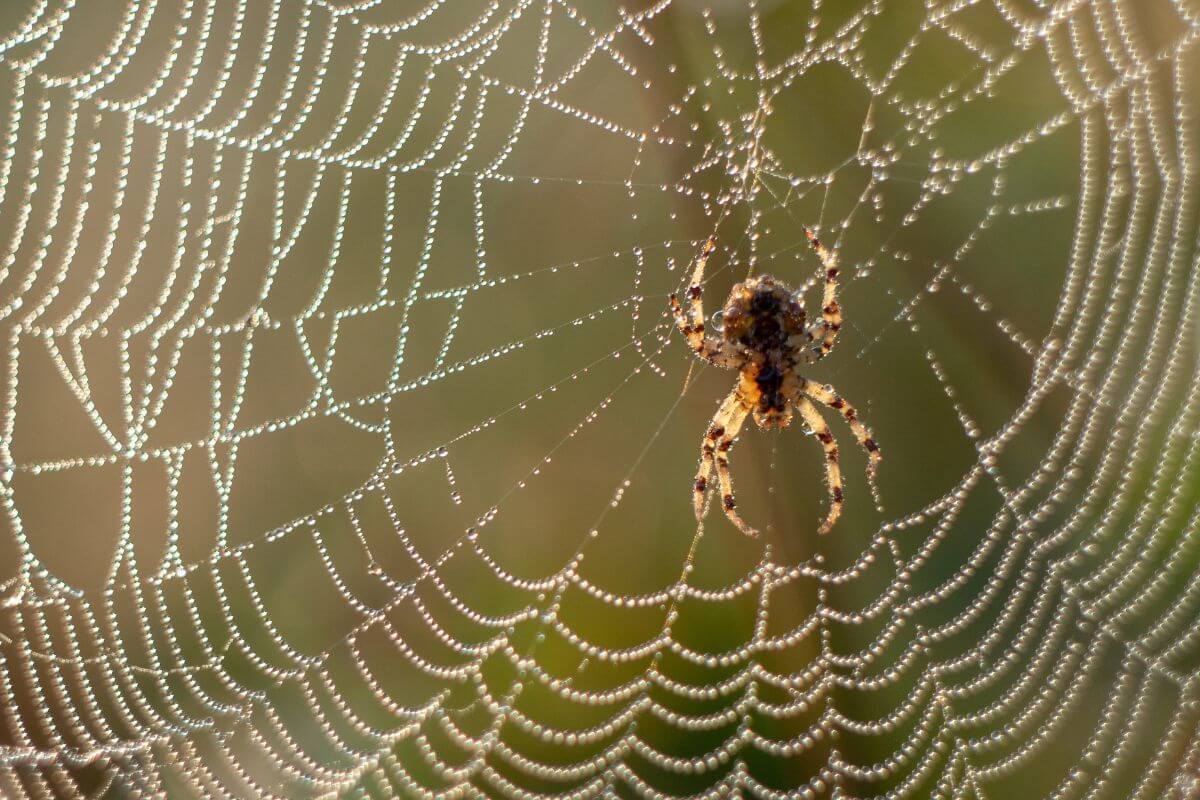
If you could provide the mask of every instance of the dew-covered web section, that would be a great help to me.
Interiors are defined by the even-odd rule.
[[[1200,587],[1196,140],[1199,8],[1188,0],[661,2],[294,0],[16,0],[0,7],[0,789],[4,797],[689,797],[1190,798],[1200,796]],[[706,240],[716,238],[703,289],[712,332],[730,285],[760,273],[804,289],[811,319],[819,310],[823,272],[805,229],[838,253],[844,326],[833,353],[805,375],[851,397],[884,453],[874,492],[849,428],[827,414],[842,453],[846,510],[830,534],[816,534],[828,502],[821,448],[799,419],[782,432],[745,426],[730,454],[740,512],[762,535],[746,538],[723,516],[718,494],[697,524],[690,495],[702,436],[737,375],[694,358],[668,310]]]

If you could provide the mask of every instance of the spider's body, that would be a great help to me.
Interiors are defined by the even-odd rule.
[[[722,312],[721,338],[705,335],[702,278],[708,258],[716,248],[715,239],[709,238],[697,260],[688,292],[692,307],[685,313],[676,295],[670,297],[675,320],[697,355],[719,366],[740,370],[738,383],[721,405],[702,444],[701,463],[694,487],[694,507],[699,519],[710,476],[715,469],[722,488],[722,504],[728,517],[747,535],[758,535],[736,514],[727,454],[747,416],[752,415],[757,425],[768,430],[788,427],[795,408],[823,445],[832,506],[819,532],[826,533],[839,517],[843,500],[838,448],[827,425],[813,404],[813,400],[841,412],[868,455],[868,471],[872,473],[881,459],[878,447],[852,407],[829,386],[809,382],[797,372],[798,367],[820,360],[832,349],[841,325],[841,313],[836,297],[838,270],[835,255],[806,230],[809,240],[825,267],[826,279],[821,321],[809,324],[799,295],[770,275],[755,276],[735,285]]]
[[[733,289],[722,315],[722,337],[726,347],[732,352],[738,352],[744,360],[742,393],[752,405],[755,420],[762,428],[783,428],[789,424],[792,412],[784,391],[784,382],[800,363],[812,362],[804,346],[811,342],[806,332],[805,312],[790,290],[767,274],[738,284]]]

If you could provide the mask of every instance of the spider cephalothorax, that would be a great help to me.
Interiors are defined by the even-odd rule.
[[[719,366],[740,370],[738,382],[716,413],[702,445],[701,463],[694,487],[694,504],[697,518],[701,517],[709,478],[715,469],[720,482],[724,512],[746,535],[758,535],[736,512],[727,454],[748,414],[762,428],[784,428],[790,423],[794,407],[824,448],[832,507],[818,532],[827,533],[840,515],[843,496],[837,444],[812,400],[841,412],[868,456],[868,470],[871,476],[882,457],[867,428],[859,421],[856,410],[828,386],[804,379],[796,370],[800,365],[813,363],[831,352],[841,325],[841,312],[836,298],[838,271],[836,256],[810,232],[805,233],[825,267],[825,286],[821,321],[809,324],[799,296],[771,275],[755,276],[735,285],[722,312],[721,338],[706,335],[702,300],[704,267],[716,247],[715,237],[708,239],[696,261],[689,292],[691,309],[686,313],[674,293],[670,298],[675,320],[697,355]]]

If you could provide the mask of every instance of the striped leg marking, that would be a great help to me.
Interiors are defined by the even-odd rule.
[[[822,358],[832,350],[842,324],[842,313],[837,298],[838,280],[839,270],[836,252],[825,247],[815,235],[806,228],[805,233],[811,245],[820,259],[825,269],[825,281],[822,304],[822,337],[816,351],[817,360]]]
[[[818,529],[818,533],[823,535],[829,532],[840,516],[843,503],[843,492],[839,460],[838,446],[827,424],[817,409],[808,398],[802,397],[796,402],[796,406],[808,427],[821,443],[824,450],[826,462],[826,473],[831,501],[831,505],[827,517]]]
[[[841,413],[854,434],[858,442],[866,451],[868,459],[868,477],[873,481],[882,458],[882,454],[870,431],[859,418],[856,409],[830,387],[803,379],[801,390],[804,394],[820,403]]]
[[[735,388],[727,397],[715,416],[702,444],[701,465],[694,485],[693,494],[694,509],[698,520],[702,517],[705,496],[713,469],[717,472],[722,494],[722,507],[727,517],[747,536],[757,536],[757,532],[743,521],[737,513],[729,467],[728,452],[746,419],[750,411]]]
[[[704,309],[702,300],[703,290],[703,275],[708,259],[716,247],[715,237],[709,237],[696,261],[688,291],[690,302],[689,310],[685,312],[677,294],[671,293],[669,300],[674,318],[677,325],[686,338],[690,347],[700,356],[722,366],[733,366],[732,360],[723,350],[722,341],[718,338],[706,336]]]

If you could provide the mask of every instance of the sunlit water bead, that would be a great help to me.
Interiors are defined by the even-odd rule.
[[[625,480],[615,491],[610,501],[610,505],[613,509],[619,506],[623,498],[626,491],[630,488],[632,484],[630,480]]]
[[[462,496],[457,486],[456,478],[450,463],[448,450],[443,446],[437,450],[438,457],[442,459],[444,466],[447,483],[450,489],[450,497],[453,503],[457,505],[462,505]]]

